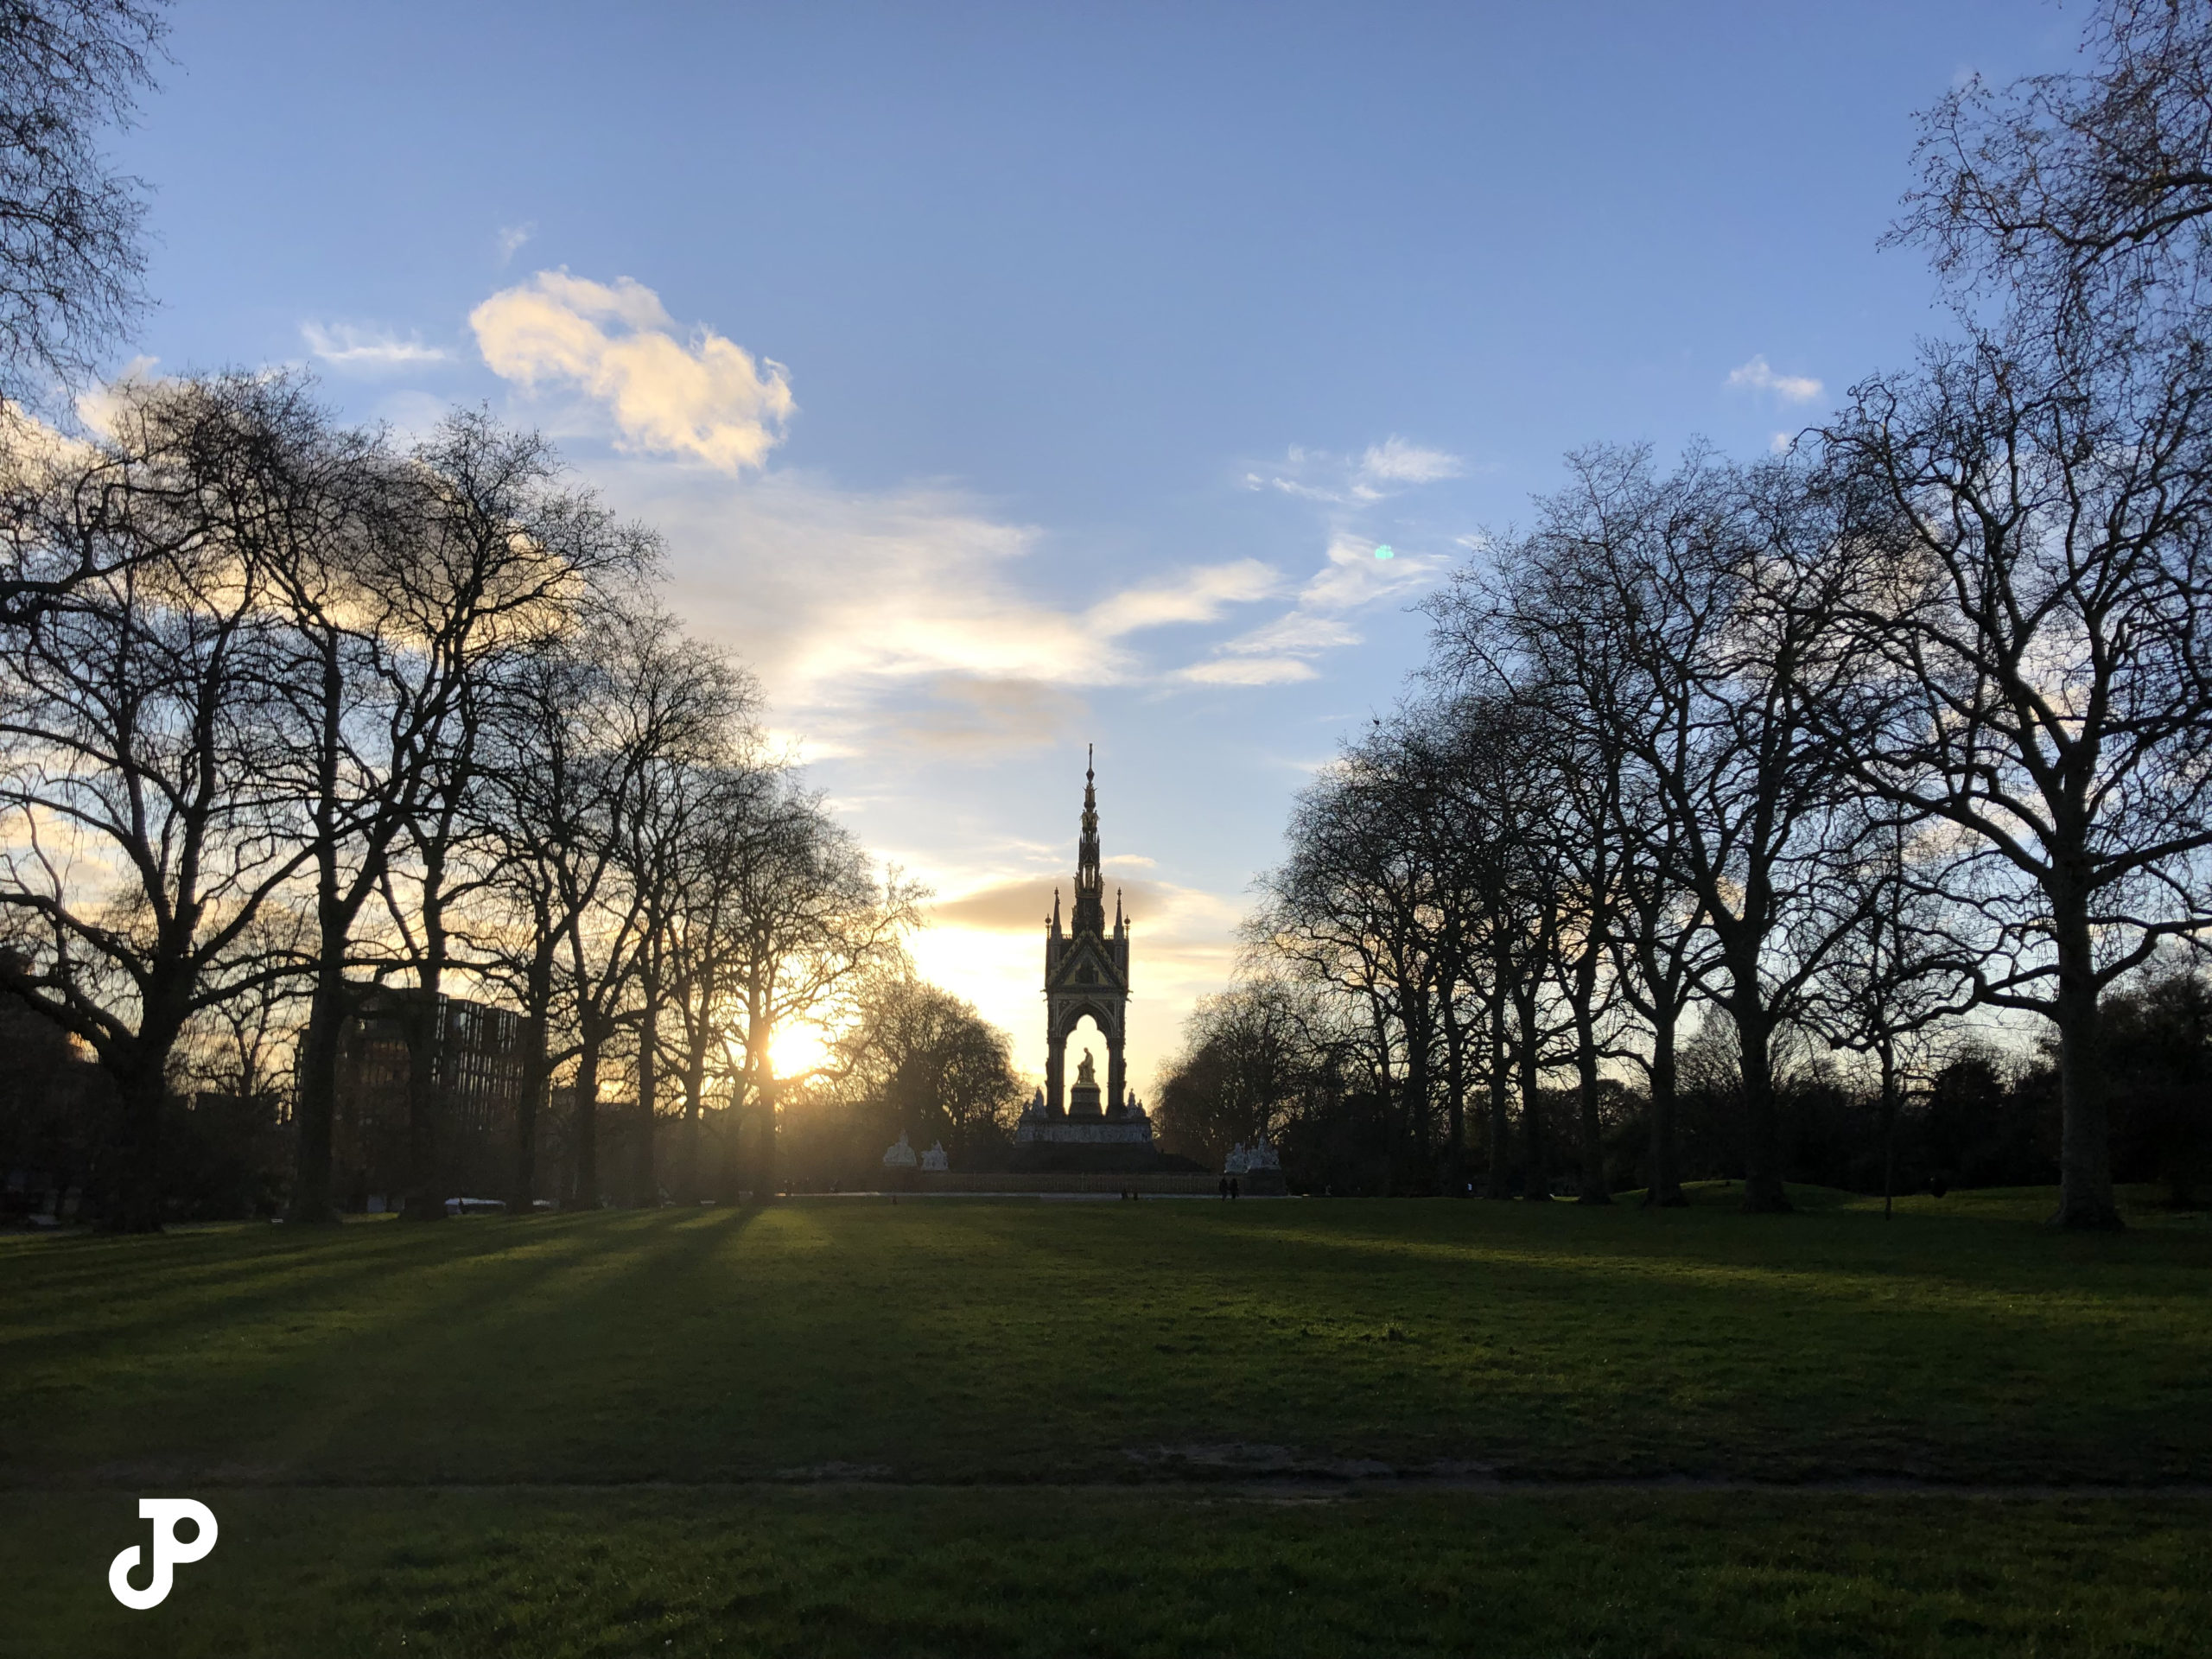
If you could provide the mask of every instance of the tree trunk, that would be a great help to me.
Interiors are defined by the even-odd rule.
[[[1452,983],[1447,982],[1438,1009],[1444,1026],[1446,1094],[1447,1139],[1443,1172],[1445,1189],[1451,1197],[1465,1198],[1468,1192],[1465,1097],[1465,1034],[1454,1005]]]
[[[172,1040],[150,1048],[142,1034],[129,1043],[129,1055],[105,1062],[105,1067],[115,1082],[121,1121],[114,1205],[101,1218],[103,1230],[124,1233],[160,1232],[162,1194],[162,1119],[166,1101],[166,1064]]]
[[[1534,990],[1519,998],[1519,1041],[1518,1068],[1522,1094],[1524,1152],[1523,1200],[1548,1202],[1551,1199],[1547,1141],[1543,1128],[1541,1096],[1540,1034]]]
[[[513,1184],[509,1198],[509,1214],[523,1217],[535,1212],[538,1124],[550,1081],[550,1017],[552,990],[553,946],[542,942],[534,949],[525,976],[524,1067],[516,1109]]]
[[[658,1207],[658,1193],[654,1142],[656,1100],[658,1090],[658,1010],[649,995],[640,1022],[638,1065],[637,1142],[632,1160],[632,1185],[635,1207],[649,1209]]]
[[[1678,1014],[1669,998],[1655,987],[1652,993],[1654,1008],[1652,1065],[1650,1068],[1649,1167],[1643,1207],[1686,1207],[1688,1200],[1681,1190],[1676,1133],[1676,1102],[1677,1072],[1675,1034]]]
[[[1785,1213],[1792,1211],[1782,1179],[1777,1104],[1775,1096],[1770,1058],[1771,1019],[1755,990],[1745,992],[1745,976],[1735,978],[1738,992],[1730,1007],[1738,1031],[1745,1117],[1745,1211],[1759,1213]]]
[[[2059,1206],[2050,1224],[2069,1229],[2111,1230],[2122,1228],[2112,1181],[2108,1103],[2102,1062],[2101,1019],[2086,900],[2078,893],[2063,890],[2052,895],[2059,983],[2051,1014],[2059,1029],[2062,1116]]]
[[[1878,1046],[1880,1078],[1880,1126],[1882,1137],[1884,1220],[1891,1219],[1893,1205],[1895,1154],[1895,1130],[1897,1115],[1897,1078],[1894,1044],[1885,1037]]]
[[[1484,1197],[1501,1200],[1511,1198],[1511,1169],[1513,1162],[1510,1122],[1511,1055],[1508,1034],[1508,1008],[1506,995],[1502,988],[1494,995],[1491,1005],[1491,1065],[1488,1093],[1489,1121],[1487,1140],[1488,1165]]]
[[[338,1219],[331,1192],[338,1049],[341,1028],[349,1009],[342,949],[334,954],[326,947],[318,963],[306,1031],[302,1035],[295,1121],[296,1180],[287,1217],[293,1224],[324,1224]]]
[[[403,1218],[414,1221],[444,1220],[443,1197],[439,1193],[437,1133],[442,1090],[447,1032],[442,995],[442,970],[448,950],[442,889],[444,862],[442,854],[434,849],[426,860],[423,903],[423,948],[414,1006],[409,1020],[409,1176],[401,1211]]]
[[[316,871],[317,969],[307,1030],[302,1040],[297,1091],[296,1147],[296,1178],[289,1217],[294,1224],[324,1224],[339,1219],[330,1196],[339,1039],[350,1010],[345,973],[353,914],[341,898],[335,818],[343,677],[334,647],[327,635],[322,641],[320,720],[316,730],[316,787],[312,820]]]
[[[599,1207],[596,1135],[596,1111],[601,1053],[604,1038],[601,1020],[587,1007],[581,1017],[581,1046],[575,1089],[575,1114],[572,1138],[575,1164],[575,1187],[569,1208],[590,1211]]]
[[[1376,1046],[1377,1065],[1376,1096],[1383,1109],[1385,1142],[1383,1165],[1383,1197],[1398,1196],[1404,1122],[1402,1096],[1399,1110],[1389,1108],[1394,1093],[1392,1058],[1388,1016],[1379,996],[1370,991],[1368,1000]]]
[[[725,1205],[735,1205],[741,1201],[744,1182],[741,1128],[743,1112],[737,1101],[743,1087],[741,1084],[734,1088],[731,1103],[721,1111],[721,1154],[717,1186],[718,1202]]]
[[[754,1166],[754,1201],[759,1204],[769,1203],[777,1196],[777,1154],[776,1135],[777,1086],[771,1065],[764,1061],[755,1077],[757,1147]]]
[[[1577,1044],[1578,1096],[1581,1149],[1578,1204],[1607,1205],[1612,1202],[1606,1176],[1599,1101],[1599,1057],[1591,1005],[1595,995],[1594,958],[1586,965],[1578,967],[1574,1013]]]
[[[683,1125],[676,1190],[677,1203],[687,1206],[696,1206],[702,1184],[700,1179],[701,1128],[703,1104],[703,1057],[696,1053],[689,1058],[683,1077]]]
[[[1411,1006],[1417,1011],[1414,1021],[1407,1024],[1407,1071],[1401,1101],[1402,1138],[1393,1164],[1393,1188],[1399,1192],[1420,1192],[1432,1166],[1427,1119],[1429,1082],[1429,1045],[1425,1009],[1427,988],[1417,984],[1411,991]]]
[[[435,969],[426,965],[406,1017],[409,1055],[408,1097],[408,1168],[400,1214],[407,1221],[443,1220],[446,1211],[437,1191],[435,1127],[443,1033]]]

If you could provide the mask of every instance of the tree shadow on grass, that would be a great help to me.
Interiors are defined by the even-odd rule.
[[[732,1240],[752,1219],[742,1213],[635,1216],[619,1213],[513,1230],[466,1222],[423,1230],[301,1286],[278,1281],[201,1307],[140,1319],[127,1311],[96,1345],[47,1361],[76,1383],[64,1394],[25,1377],[13,1392],[44,1395],[16,1414],[11,1477],[89,1475],[153,1464],[184,1474],[221,1467],[238,1478],[350,1479],[349,1466],[329,1466],[330,1453],[403,1479],[386,1455],[429,1428],[454,1428],[456,1409],[496,1425],[503,1396],[526,1392],[537,1378],[513,1373],[499,1363],[550,1287],[573,1282],[567,1317],[586,1326],[604,1326],[621,1304],[638,1301],[637,1285]],[[317,1266],[348,1250],[340,1235],[304,1248]],[[389,1432],[347,1446],[381,1416]],[[137,1294],[160,1300],[158,1281]]]

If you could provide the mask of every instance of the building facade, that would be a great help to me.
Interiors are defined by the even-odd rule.
[[[440,995],[429,1014],[437,1121],[436,1154],[443,1184],[502,1192],[525,1070],[521,1017],[512,1012],[461,998]],[[336,1188],[351,1208],[362,1208],[370,1197],[396,1194],[408,1179],[410,1025],[423,1011],[424,995],[417,988],[372,984],[353,986],[350,1014],[340,1033],[335,1132]]]

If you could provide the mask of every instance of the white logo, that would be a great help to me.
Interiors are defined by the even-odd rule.
[[[121,1552],[111,1562],[108,1577],[109,1587],[118,1602],[135,1611],[150,1610],[166,1599],[173,1586],[175,1566],[198,1562],[213,1549],[219,1531],[214,1516],[205,1504],[189,1498],[143,1498],[137,1503],[139,1517],[155,1522],[149,1585],[143,1590],[132,1587],[129,1575],[138,1567],[142,1548],[135,1545]],[[175,1535],[180,1521],[194,1522],[197,1530],[190,1541],[181,1541]]]

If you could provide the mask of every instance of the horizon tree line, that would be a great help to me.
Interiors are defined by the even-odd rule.
[[[340,1039],[366,974],[409,987],[405,1214],[438,1215],[440,996],[461,982],[520,1011],[525,1053],[509,1198],[526,1208],[537,1186],[537,1117],[556,1075],[570,1079],[575,1204],[596,1205],[605,1187],[646,1203],[662,1188],[650,1132],[627,1135],[633,1166],[602,1172],[597,1156],[602,1080],[620,1059],[637,1115],[649,1122],[672,1079],[692,1127],[718,1088],[734,1113],[773,1116],[775,1033],[794,1020],[823,1018],[899,962],[920,890],[874,872],[858,846],[760,734],[758,686],[727,656],[688,637],[651,596],[659,543],[569,482],[545,441],[461,410],[414,447],[334,422],[298,378],[227,374],[121,386],[103,429],[74,438],[24,422],[0,459],[0,530],[16,591],[40,594],[0,630],[0,989],[87,1046],[113,1083],[120,1126],[116,1224],[151,1228],[161,1217],[162,1116],[183,1057],[214,1039],[242,1082],[269,1080],[279,1048],[293,1055],[291,1217],[328,1217]],[[773,1187],[773,1133],[759,1133],[750,1171],[681,1172],[684,1188]]]
[[[1694,444],[1668,470],[1642,445],[1595,445],[1567,457],[1568,484],[1535,502],[1533,528],[1495,537],[1429,605],[1433,635],[1417,692],[1344,751],[1300,798],[1249,935],[1254,985],[1286,978],[1382,1102],[1392,1181],[1459,1190],[1478,1118],[1490,1196],[1548,1196],[1554,1154],[1538,1098],[1548,1074],[1572,1072],[1580,1199],[1605,1203],[1599,1105],[1609,1066],[1640,1072],[1649,1097],[1648,1201],[1681,1202],[1672,1116],[1685,1016],[1701,1006],[1724,1019],[1739,1077],[1747,1208],[1784,1210],[1777,1047],[1802,1034],[1872,1058],[1889,1125],[1915,1038],[1971,1007],[2037,1014],[2053,1033],[2060,1089],[2059,1224],[2118,1226],[2101,1019],[2114,987],[2163,954],[2200,948],[2212,916],[2212,437],[2206,280],[2212,269],[2212,10],[2180,0],[2107,0],[2090,26],[2088,72],[1955,91],[1923,118],[1920,176],[1893,239],[1929,247],[1952,301],[1955,334],[1853,388],[1842,410],[1777,454],[1741,463]]]

